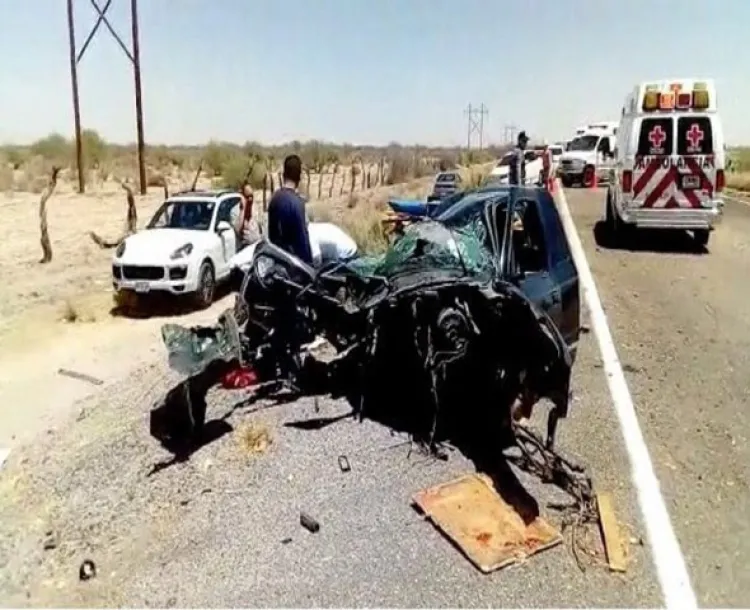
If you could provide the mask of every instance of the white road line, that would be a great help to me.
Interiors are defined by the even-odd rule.
[[[724,192],[723,197],[723,198],[738,203],[745,205],[750,206],[750,199],[744,199],[740,197],[736,197],[732,195],[728,195]]]
[[[556,184],[559,209],[579,275],[594,332],[597,338],[607,380],[615,409],[622,431],[631,469],[631,477],[636,490],[640,509],[646,528],[654,564],[667,608],[683,610],[697,609],[697,600],[691,584],[685,561],[675,534],[637,417],[632,398],[623,372],[605,313],[586,257],[569,209],[562,186],[558,180]]]
[[[0,448],[0,468],[1,468],[8,457],[10,453],[10,449],[6,448]]]

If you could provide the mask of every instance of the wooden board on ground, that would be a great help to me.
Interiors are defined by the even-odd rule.
[[[610,493],[601,492],[596,495],[600,524],[608,563],[610,570],[620,572],[625,572],[628,564],[626,541],[622,536],[622,532],[615,515],[613,499]]]
[[[463,476],[455,480],[419,492],[413,497],[414,502],[463,552],[471,562],[483,572],[488,573],[525,559],[538,552],[559,544],[563,540],[560,532],[539,516],[527,517],[528,523],[514,507],[497,492],[491,479],[485,475],[477,473]]]

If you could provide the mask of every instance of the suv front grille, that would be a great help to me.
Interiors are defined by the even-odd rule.
[[[126,265],[122,267],[123,279],[140,280],[159,280],[164,278],[164,267],[148,266],[144,266]]]

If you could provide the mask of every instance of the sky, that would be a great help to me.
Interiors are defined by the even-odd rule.
[[[148,144],[200,144],[210,140],[276,142],[313,139],[363,144],[418,143],[429,145],[466,145],[468,104],[488,108],[484,123],[484,143],[502,143],[506,125],[514,124],[534,138],[554,140],[570,137],[577,125],[594,120],[617,120],[625,97],[637,83],[653,78],[714,77],[728,144],[750,144],[750,1],[744,0],[343,0],[139,0],[139,18],[145,136]],[[0,56],[0,143],[27,143],[53,132],[72,137],[73,129],[66,0],[0,0],[0,39],[5,50]],[[134,77],[131,63],[103,24],[78,65],[82,127],[97,130],[106,140],[125,143],[135,141]],[[108,18],[127,46],[131,45],[130,0],[111,0]],[[90,0],[73,0],[78,49],[98,17]]]

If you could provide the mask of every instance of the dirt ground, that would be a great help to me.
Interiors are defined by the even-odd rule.
[[[112,250],[102,249],[91,240],[88,234],[91,230],[108,239],[114,239],[124,231],[126,208],[124,191],[114,182],[82,195],[72,192],[72,184],[61,183],[48,204],[48,222],[54,256],[51,263],[41,264],[38,211],[39,195],[28,193],[0,194],[0,209],[5,227],[0,247],[0,395],[3,399],[0,432],[0,448],[49,427],[55,413],[65,413],[65,406],[84,396],[91,388],[81,381],[69,380],[60,384],[58,368],[80,370],[107,382],[121,378],[145,360],[160,346],[159,327],[177,312],[166,311],[146,319],[128,319],[114,312],[110,270]],[[382,200],[393,194],[421,195],[429,186],[428,178],[410,184],[356,191],[360,206],[367,208],[376,199]],[[137,196],[139,227],[144,226],[163,200],[163,189],[151,188],[146,196]],[[349,196],[338,196],[310,202],[311,208],[324,209],[333,217],[346,208]],[[205,313],[183,316],[186,320],[215,319],[216,312],[229,304],[225,298]],[[316,179],[313,175],[310,192],[317,193]],[[262,196],[256,195],[256,208],[261,206]]]

